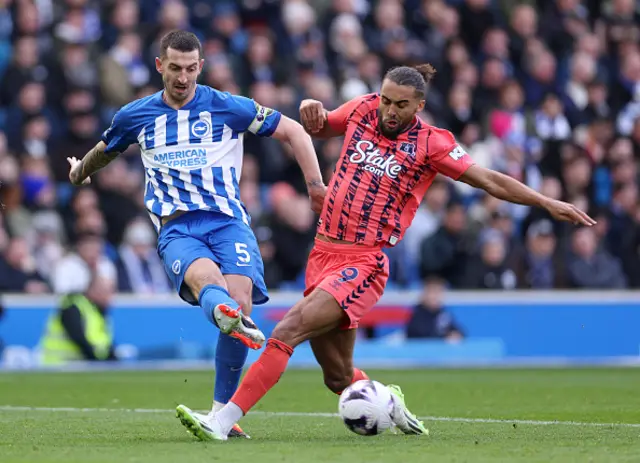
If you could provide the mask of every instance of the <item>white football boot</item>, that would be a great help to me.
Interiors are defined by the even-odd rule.
[[[183,405],[179,405],[176,409],[176,416],[187,429],[188,432],[197,438],[202,441],[212,441],[216,440],[221,441],[226,441],[229,437],[223,433],[217,420],[211,415],[206,415],[195,412]]]
[[[387,387],[391,393],[392,399],[394,404],[392,414],[392,419],[397,428],[405,434],[414,435],[429,435],[429,431],[417,417],[408,410],[405,403],[403,394],[400,387],[396,385],[387,385]]]

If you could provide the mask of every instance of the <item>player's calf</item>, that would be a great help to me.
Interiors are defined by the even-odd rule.
[[[334,375],[324,375],[324,383],[326,387],[334,393],[339,394],[351,384],[351,375],[342,375],[338,376]]]
[[[324,372],[324,383],[329,390],[339,395],[349,386],[357,381],[370,379],[365,372],[357,368],[353,368],[350,372],[328,372]]]

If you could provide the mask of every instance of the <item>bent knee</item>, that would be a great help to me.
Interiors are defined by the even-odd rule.
[[[299,335],[299,327],[285,319],[281,320],[272,331],[271,337],[284,343],[294,348],[294,341]]]
[[[217,265],[212,260],[205,258],[199,258],[193,262],[185,272],[184,281],[196,298],[202,289],[203,288],[208,285],[216,285],[227,289],[226,282],[221,273]]]
[[[351,383],[352,377],[349,375],[337,375],[333,374],[324,377],[324,383],[328,389],[337,394],[338,394],[345,390]]]
[[[301,343],[309,339],[309,330],[300,311],[291,309],[275,327],[272,332],[271,337],[280,341],[294,348]]]

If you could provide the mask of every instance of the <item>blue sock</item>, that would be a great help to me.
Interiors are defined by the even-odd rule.
[[[227,290],[221,286],[213,285],[206,285],[201,291],[199,297],[199,303],[203,310],[205,315],[210,322],[217,326],[217,324],[213,317],[213,313],[215,306],[223,303],[236,310],[239,306],[231,297]]]
[[[214,392],[214,401],[224,404],[228,403],[238,387],[242,373],[242,370],[248,354],[248,348],[239,341],[227,335],[220,333],[215,354],[215,362],[216,370]]]
[[[248,348],[239,341],[220,332],[215,355],[216,377],[215,375],[214,401],[226,404],[236,391],[248,353]],[[236,309],[240,306],[232,299],[227,290],[217,285],[207,285],[201,291],[199,297],[200,304],[208,320],[216,326],[213,316],[213,311],[216,305],[223,303]]]

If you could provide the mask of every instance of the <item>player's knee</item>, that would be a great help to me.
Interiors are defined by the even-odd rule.
[[[348,375],[340,374],[332,374],[324,376],[324,383],[328,389],[337,394],[342,392],[345,389],[351,384],[351,379]]]
[[[299,328],[284,318],[282,321],[278,323],[272,332],[271,337],[284,343],[294,348],[296,344],[295,340],[299,337]]]
[[[280,341],[292,347],[295,347],[309,338],[304,334],[308,331],[302,315],[301,311],[293,309],[285,315],[285,316],[276,326],[273,331],[271,337]]]
[[[204,287],[211,284],[227,288],[226,282],[215,263],[208,259],[202,258],[193,262],[186,271],[184,281],[185,283],[196,297]]]

